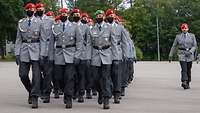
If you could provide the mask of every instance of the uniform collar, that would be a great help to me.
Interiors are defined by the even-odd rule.
[[[72,22],[78,25],[79,27],[81,25],[81,21],[77,21],[79,22]]]
[[[66,25],[70,22],[68,20],[64,22],[61,22],[61,23]]]
[[[97,26],[99,27],[102,26],[100,27],[104,26],[105,22],[103,20],[103,22],[99,24],[97,22]]]
[[[30,17],[27,17],[27,21],[28,20],[34,21],[32,20],[36,17],[34,16]]]

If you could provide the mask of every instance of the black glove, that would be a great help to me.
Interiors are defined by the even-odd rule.
[[[86,64],[88,68],[91,64],[91,60],[86,60]]]
[[[39,61],[40,65],[40,66],[44,66],[45,62],[44,59],[45,61],[45,57],[43,56],[41,56]]]
[[[113,60],[112,64],[113,63],[115,65],[119,65],[120,61],[117,60]]]
[[[80,59],[76,58],[74,58],[74,64],[76,65],[80,64]]]
[[[169,63],[171,63],[172,59],[172,55],[171,57],[170,55],[168,61],[169,59]]]
[[[18,54],[16,57],[16,64],[19,65],[20,63],[20,56]]]

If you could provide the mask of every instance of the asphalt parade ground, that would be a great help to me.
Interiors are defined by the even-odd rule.
[[[121,101],[121,104],[113,104],[113,99],[110,100],[111,110],[103,110],[101,106],[97,104],[97,96],[90,100],[86,99],[84,103],[73,102],[73,108],[69,110],[65,109],[65,105],[63,103],[63,98],[58,99],[54,99],[52,94],[51,103],[45,104],[39,99],[39,108],[33,110],[30,105],[27,104],[27,99],[28,95],[25,89],[22,85],[18,76],[18,68],[14,62],[0,62],[0,113],[112,113],[173,113],[200,113],[200,64],[193,63],[192,74],[192,80],[191,89],[187,90],[183,90],[180,86],[180,67],[178,62],[174,62],[170,63],[166,62],[138,62],[135,67],[135,79],[133,83],[127,88],[126,95]]]

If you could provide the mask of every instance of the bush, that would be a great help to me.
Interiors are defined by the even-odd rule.
[[[143,58],[143,53],[141,49],[137,47],[134,48],[136,48],[136,52],[137,60],[142,60]]]

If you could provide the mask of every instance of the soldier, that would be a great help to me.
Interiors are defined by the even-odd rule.
[[[105,12],[101,10],[97,10],[95,14],[96,16],[96,23],[92,29],[91,28],[92,50],[92,55],[91,64],[93,67],[93,72],[96,74],[98,74],[95,81],[98,92],[99,93],[98,102],[100,104],[102,104],[103,101],[103,107],[104,109],[108,109],[110,108],[109,103],[109,99],[110,99],[112,95],[111,90],[111,82],[110,82],[112,58],[113,55],[112,48],[114,44],[114,34],[111,26],[108,24],[104,22],[105,17],[104,13]]]
[[[15,46],[16,64],[19,65],[19,75],[22,82],[29,94],[28,103],[31,104],[32,104],[32,108],[38,108],[38,96],[40,96],[40,72],[39,67],[40,47],[40,34],[42,34],[41,31],[41,22],[34,16],[35,10],[36,12],[35,5],[31,3],[27,3],[29,4],[25,5],[25,10],[27,14],[27,17],[20,20],[19,19],[18,26],[16,41]],[[32,82],[30,81],[29,76],[29,71],[31,66],[32,68]]]
[[[106,12],[106,17],[108,24],[110,24],[113,29],[115,34],[114,37],[114,46],[112,48],[113,55],[112,68],[112,72],[111,76],[113,85],[113,89],[114,101],[115,104],[119,104],[120,102],[119,98],[121,94],[121,82],[122,66],[121,68],[122,63],[122,59],[124,52],[125,54],[126,49],[127,41],[125,33],[126,33],[122,25],[118,24],[116,24],[114,20],[116,15],[112,9],[108,9]]]
[[[175,39],[169,55],[169,62],[173,61],[172,60],[173,55],[176,47],[178,46],[178,54],[181,67],[181,73],[182,77],[181,78],[182,84],[181,86],[185,89],[190,89],[191,75],[192,62],[194,59],[194,52],[196,51],[197,45],[196,39],[194,34],[188,32],[189,30],[189,28],[187,24],[185,23],[183,23],[180,28],[181,28],[182,33],[177,35]]]
[[[81,21],[81,17],[80,10],[78,9],[73,9],[72,12],[73,19],[74,23],[78,25],[81,31],[81,35],[83,39],[82,50],[81,54],[80,55],[80,62],[78,66],[77,64],[77,73],[78,85],[77,83],[78,87],[78,102],[82,103],[84,102],[84,98],[83,97],[85,93],[85,83],[86,77],[88,73],[87,71],[88,71],[90,65],[91,59],[91,42],[90,38],[89,31],[90,30],[88,25],[87,24],[83,24]],[[92,97],[88,97],[86,98],[90,98]],[[88,82],[87,84],[89,84]]]
[[[61,14],[60,19],[61,20],[53,24],[52,29],[53,33],[55,37],[54,47],[54,53],[55,59],[54,57],[55,65],[55,74],[56,72],[55,78],[57,83],[59,83],[63,81],[61,84],[61,87],[64,92],[64,103],[66,104],[66,108],[68,109],[72,108],[72,99],[74,87],[74,77],[76,72],[75,69],[75,65],[79,64],[81,51],[82,41],[82,35],[79,27],[75,24],[68,21],[68,11],[66,8],[62,8],[58,10]]]
[[[41,94],[43,98],[43,103],[48,103],[50,102],[51,84],[53,69],[54,62],[53,61],[53,46],[55,46],[51,43],[50,45],[50,43],[53,38],[53,34],[51,28],[54,20],[52,19],[54,18],[49,17],[44,14],[45,12],[45,5],[41,3],[37,3],[39,4],[36,4],[36,10],[37,18],[41,20],[42,26],[43,34],[41,34],[42,38],[41,37],[40,54],[40,67],[42,75],[41,76],[42,80],[41,84],[42,88],[41,90]]]
[[[128,30],[125,29],[126,33],[126,37],[128,41],[128,44],[126,48],[127,56],[128,57],[124,58],[123,62],[122,66],[123,64],[123,68],[122,83],[121,96],[125,96],[125,89],[128,85],[133,80],[134,76],[133,77],[134,71],[134,61],[136,64],[136,52],[134,44],[130,37],[130,32],[129,34]]]

